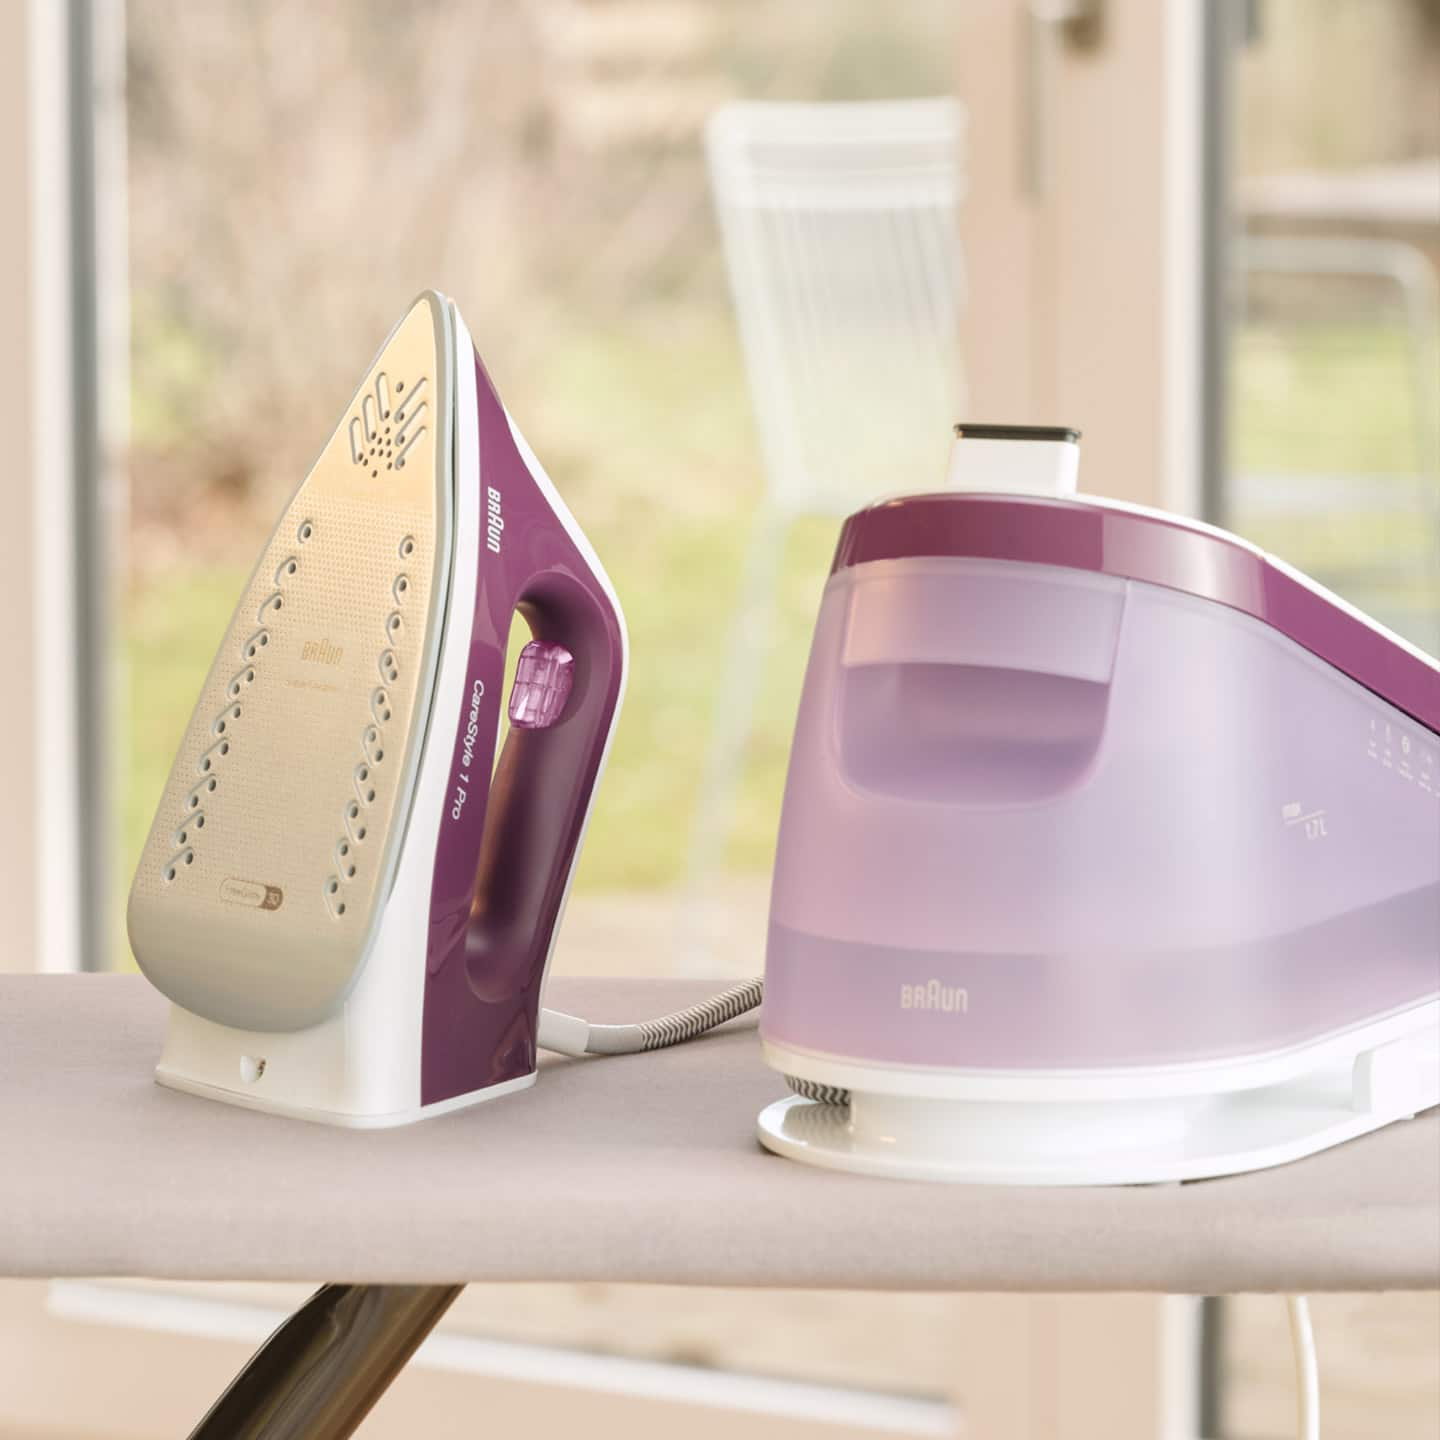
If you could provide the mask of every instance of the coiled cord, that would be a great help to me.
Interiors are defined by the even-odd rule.
[[[590,1024],[581,1018],[550,1010],[541,1011],[539,1043],[544,1048],[575,1056],[631,1054],[663,1048],[688,1041],[760,1005],[763,994],[763,979],[755,977],[685,1009],[635,1024],[613,1025]]]
[[[541,1011],[540,1045],[572,1056],[633,1054],[664,1048],[689,1041],[759,1006],[763,998],[764,980],[756,976],[694,1005],[644,1022],[620,1025],[590,1024],[577,1017],[549,1010]],[[786,1083],[796,1095],[822,1104],[848,1106],[850,1099],[849,1090],[787,1074]]]
[[[784,1079],[792,1092],[806,1099],[826,1105],[849,1107],[850,1102],[850,1091],[845,1088],[813,1081],[791,1075],[785,1075]]]
[[[687,1009],[638,1024],[643,1040],[642,1049],[648,1051],[684,1042],[757,1007],[763,998],[763,979],[756,976]]]

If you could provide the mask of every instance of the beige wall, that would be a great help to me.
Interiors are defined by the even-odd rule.
[[[623,1341],[593,1336],[600,1348],[654,1349],[654,1360],[678,1361],[682,1377],[691,1352],[720,1375],[797,1372],[863,1390],[879,1379],[872,1364],[847,1374],[858,1349],[884,1353],[918,1326],[886,1326],[908,1303],[927,1312],[936,1332],[925,1340],[927,1381],[895,1373],[883,1389],[900,1398],[916,1389],[948,1397],[962,1419],[954,1440],[1193,1440],[1187,1376],[1175,1372],[1193,1338],[1191,1302],[1154,1296],[915,1296],[608,1287],[587,1287],[587,1298],[612,1303],[626,1293],[629,1327]],[[0,1286],[0,1440],[87,1435],[93,1440],[140,1440],[185,1433],[250,1354],[255,1341],[220,1337],[229,1321],[210,1311],[208,1336],[83,1319],[63,1294],[51,1305],[43,1282],[11,1281]],[[590,1436],[650,1440],[682,1434],[689,1440],[884,1440],[930,1432],[941,1414],[855,1417],[840,1398],[817,1409],[812,1396],[798,1414],[772,1410],[743,1377],[688,1400],[682,1378],[661,1394],[629,1390],[623,1366],[601,1388],[588,1388],[595,1377],[536,1370],[512,1359],[513,1374],[468,1374],[410,1365],[361,1430],[367,1440],[423,1435],[438,1440],[489,1430],[556,1434],[578,1428]],[[562,1296],[558,1286],[539,1287],[541,1299],[526,1303],[523,1286],[471,1287],[442,1322],[441,1333],[465,1341],[507,1332],[496,1312],[516,1297],[536,1321]],[[287,1311],[304,1298],[300,1287],[99,1284],[84,1288],[94,1293],[272,1305]],[[573,1328],[541,1343],[585,1341]],[[183,1313],[173,1312],[166,1323],[185,1326]],[[584,1306],[558,1306],[574,1319]]]
[[[253,1352],[254,1342],[173,1334],[65,1319],[48,1310],[44,1282],[0,1281],[0,1440],[149,1440],[188,1433]],[[363,1440],[466,1440],[477,1435],[573,1433],[601,1440],[654,1440],[682,1434],[689,1440],[727,1440],[740,1433],[748,1440],[888,1440],[898,1440],[894,1433],[844,1424],[779,1417],[541,1383],[443,1371],[411,1364],[360,1429]]]

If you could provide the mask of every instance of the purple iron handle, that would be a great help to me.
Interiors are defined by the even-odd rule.
[[[622,621],[610,595],[519,451],[503,408],[477,356],[475,378],[478,410],[480,514],[478,571],[465,704],[457,721],[453,756],[454,794],[442,820],[433,876],[422,1025],[421,1101],[427,1105],[527,1075],[535,1069],[538,1014],[544,972],[622,688],[624,653]],[[524,616],[535,638],[521,656],[519,709],[492,777],[507,642],[514,612]]]

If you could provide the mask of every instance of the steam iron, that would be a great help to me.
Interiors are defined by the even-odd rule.
[[[538,1013],[548,963],[623,693],[627,653],[622,612],[600,562],[499,400],[454,304],[426,292],[389,336],[310,474],[295,493],[259,559],[204,685],[161,799],[129,896],[128,929],[139,968],[174,1003],[157,1077],[162,1084],[241,1105],[347,1126],[391,1126],[521,1089],[535,1080]],[[509,730],[496,765],[509,632],[517,611],[534,635],[520,653],[508,708]]]
[[[957,431],[947,493],[909,495],[861,510],[845,522],[818,618],[788,770],[773,887],[761,1029],[765,1057],[799,1092],[760,1115],[758,1137],[769,1149],[813,1165],[905,1178],[1043,1185],[1176,1181],[1256,1169],[1293,1160],[1440,1103],[1440,664],[1282,563],[1227,532],[1156,511],[1078,495],[1075,432],[964,426]]]

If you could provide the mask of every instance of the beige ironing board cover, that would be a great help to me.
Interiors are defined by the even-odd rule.
[[[867,1179],[813,1170],[763,1153],[753,1136],[755,1113],[784,1087],[761,1063],[752,1018],[691,1045],[632,1058],[546,1061],[534,1090],[397,1131],[350,1132],[256,1114],[164,1090],[152,1081],[167,1007],[145,981],[135,976],[0,976],[0,1275],[412,1282],[579,1280],[719,1285],[993,1291],[1204,1292],[1440,1288],[1440,1112],[1435,1111],[1293,1165],[1244,1176],[1182,1185],[1076,1190],[969,1188]],[[660,1013],[714,991],[705,982],[556,980],[551,1002],[596,1020],[620,1021]]]

